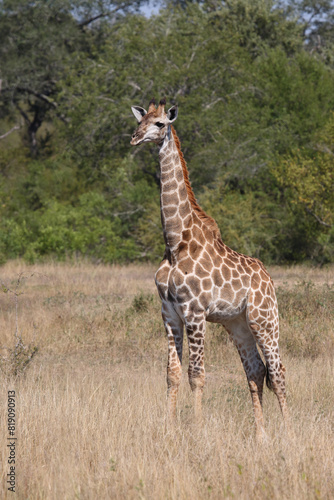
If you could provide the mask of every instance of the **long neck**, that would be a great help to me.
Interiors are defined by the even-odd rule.
[[[173,252],[182,240],[182,232],[190,227],[192,223],[192,198],[196,201],[190,186],[189,182],[187,169],[180,148],[180,144],[175,131],[170,125],[169,130],[159,151],[160,167],[161,203],[161,218],[166,246]]]

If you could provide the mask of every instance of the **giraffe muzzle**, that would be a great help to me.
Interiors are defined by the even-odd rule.
[[[143,139],[143,134],[138,134],[138,132],[135,132],[132,136],[132,138],[130,142],[131,145],[137,145],[141,143]]]

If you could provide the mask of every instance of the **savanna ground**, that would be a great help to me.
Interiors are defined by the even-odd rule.
[[[194,426],[192,416],[192,400],[186,374],[187,358],[184,359],[184,380],[181,386],[176,429],[170,430],[166,423],[166,367],[167,343],[160,315],[160,306],[153,279],[154,266],[95,266],[89,263],[36,265],[32,267],[16,261],[0,267],[1,287],[0,296],[1,374],[0,497],[26,499],[226,499],[332,499],[334,495],[334,360],[334,338],[333,333],[334,303],[333,268],[315,269],[304,267],[269,269],[276,284],[281,320],[281,355],[287,370],[287,388],[294,429],[294,436],[286,437],[276,397],[265,389],[264,410],[268,438],[264,445],[256,445],[250,395],[240,360],[222,327],[208,324],[206,347],[207,382],[203,399],[204,421],[202,428]],[[17,431],[16,466],[16,494],[7,492],[7,390],[16,390]]]

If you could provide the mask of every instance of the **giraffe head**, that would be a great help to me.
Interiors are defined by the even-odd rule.
[[[166,114],[165,109],[166,99],[161,99],[159,105],[156,109],[154,99],[152,99],[149,105],[148,112],[143,108],[139,106],[134,106],[131,108],[133,113],[139,124],[139,125],[132,136],[131,145],[138,145],[144,142],[153,142],[157,144],[161,144],[168,133],[169,125],[177,119],[178,109],[176,105],[170,108]]]

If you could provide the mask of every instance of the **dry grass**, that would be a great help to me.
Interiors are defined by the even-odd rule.
[[[333,270],[289,269],[273,268],[274,281],[279,283],[278,295],[281,314],[281,334],[282,356],[287,369],[288,398],[296,435],[287,439],[274,395],[266,391],[264,405],[268,439],[264,446],[255,445],[252,409],[245,376],[238,355],[219,326],[209,325],[206,350],[207,382],[203,404],[205,420],[201,430],[194,427],[192,419],[192,400],[185,373],[178,406],[178,423],[175,430],[168,429],[165,418],[166,341],[153,280],[154,269],[150,266],[110,267],[81,263],[76,265],[52,264],[29,267],[17,261],[0,268],[0,278],[8,288],[15,289],[19,273],[23,273],[18,299],[18,331],[25,345],[38,346],[38,353],[27,363],[20,376],[10,375],[11,364],[2,363],[2,386],[0,408],[1,427],[0,446],[1,467],[0,498],[6,498],[7,451],[6,412],[7,390],[15,389],[17,396],[17,494],[8,493],[8,498],[31,499],[219,499],[223,498],[248,499],[295,499],[334,498],[334,426],[333,411],[334,349],[333,326],[334,305]],[[9,347],[0,352],[6,358],[14,348],[16,323],[14,296],[0,291],[0,321],[1,345]]]

